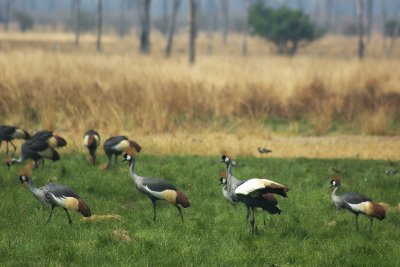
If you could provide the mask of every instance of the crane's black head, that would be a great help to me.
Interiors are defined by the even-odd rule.
[[[219,181],[220,181],[219,185],[226,185],[227,183],[227,181],[225,177],[220,177]]]
[[[123,156],[123,160],[121,162],[127,161],[129,162],[129,166],[130,166],[135,163],[135,159],[132,155],[125,153]]]
[[[330,185],[331,183],[330,187],[333,188],[331,187],[335,188],[339,187],[341,182],[340,183],[340,179],[337,177],[335,177],[331,180]]]
[[[19,179],[21,183],[21,184],[26,183],[28,183],[30,178],[29,176],[25,175],[21,175],[20,174]]]
[[[224,155],[222,155],[220,162],[219,160],[220,163],[224,162],[225,163],[229,163],[231,160],[228,156]]]

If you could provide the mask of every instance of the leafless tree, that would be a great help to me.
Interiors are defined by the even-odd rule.
[[[169,20],[168,32],[166,49],[165,50],[165,54],[167,57],[170,56],[172,50],[173,44],[173,39],[175,32],[176,23],[176,19],[178,11],[180,4],[180,0],[174,0],[173,5],[172,11],[172,15],[170,19]]]
[[[215,12],[215,6],[214,4],[215,0],[208,0],[207,5],[207,50],[208,54],[212,54],[213,46],[212,47],[213,39],[213,15]]]
[[[150,35],[150,8],[151,0],[142,0],[141,13],[141,26],[140,45],[140,49],[141,53],[148,54],[150,51],[150,43],[149,39]]]
[[[103,10],[102,5],[102,0],[98,0],[97,7],[97,35],[96,48],[99,53],[102,49],[101,45],[102,29],[102,14]]]
[[[192,64],[196,63],[195,62],[195,52],[196,54],[195,45],[196,37],[197,33],[196,30],[197,32],[196,26],[197,28],[196,21],[196,7],[197,9],[196,3],[197,5],[196,0],[190,0],[190,20],[189,24],[190,24],[189,44],[189,62]]]
[[[359,36],[358,43],[358,53],[359,59],[363,59],[364,55],[365,46],[364,41],[364,34],[363,15],[363,1],[361,0],[357,0],[357,15],[358,35]]]
[[[7,0],[5,4],[6,5],[5,8],[5,13],[4,26],[4,30],[7,32],[9,28],[10,15],[11,11],[11,6],[12,2],[11,0]]]
[[[367,10],[366,15],[367,19],[366,24],[366,28],[367,40],[369,43],[371,36],[373,20],[373,0],[368,0],[367,3]]]
[[[75,24],[75,45],[78,46],[79,46],[80,42],[80,27],[81,9],[80,11],[81,5],[80,0],[75,0],[75,17],[76,15]]]
[[[223,30],[222,28],[223,40],[224,44],[227,44],[228,39],[229,23],[229,0],[220,0],[222,16],[223,18]]]
[[[170,0],[163,0],[163,17],[162,19],[163,23],[162,28],[162,33],[165,37],[167,35],[168,29],[168,19],[169,21],[168,12],[168,4]]]
[[[244,15],[245,13],[244,20],[243,38],[242,41],[242,54],[243,56],[247,56],[248,52],[248,47],[247,42],[249,23],[249,15],[251,4],[251,0],[244,0],[245,10]]]
[[[394,44],[400,32],[400,12],[397,17],[396,23],[394,28],[393,31],[392,36],[389,43],[386,48],[385,51],[385,57],[388,57],[390,54],[394,46]]]

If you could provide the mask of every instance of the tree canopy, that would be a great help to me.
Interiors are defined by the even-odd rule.
[[[252,33],[260,36],[273,42],[277,47],[278,53],[283,54],[288,54],[292,55],[296,53],[300,41],[311,41],[322,35],[317,30],[315,26],[310,22],[309,17],[299,10],[293,10],[286,7],[281,7],[277,9],[266,7],[261,3],[256,3],[250,10],[249,24],[252,30]]]

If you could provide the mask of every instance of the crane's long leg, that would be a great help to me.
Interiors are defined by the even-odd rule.
[[[370,233],[372,231],[373,219],[374,218],[370,218]]]
[[[69,223],[70,224],[72,224],[72,221],[69,214],[67,209],[65,207],[64,209],[68,217]]]
[[[10,143],[13,147],[14,149],[12,157],[13,156],[14,156],[16,151],[16,147],[12,142],[11,140]]]
[[[118,160],[117,159],[118,155],[116,153],[115,155],[115,165],[119,164],[118,163]]]
[[[246,221],[247,223],[250,216],[250,208],[247,204],[246,207],[247,211],[246,216]]]
[[[44,166],[45,162],[44,158],[41,159],[42,165],[42,170],[44,170]]]
[[[184,221],[181,209],[177,204],[176,206],[177,208],[180,214],[180,215],[182,222],[183,224],[184,222]]]
[[[112,153],[111,155],[109,154],[107,154],[108,161],[107,166],[107,168],[109,168],[111,164],[112,157]]]
[[[151,199],[153,207],[153,222],[157,221],[156,220],[156,200],[152,199]]]
[[[251,207],[252,218],[251,218],[250,222],[251,226],[251,230],[252,234],[254,234],[255,226],[255,212],[254,207]]]
[[[8,157],[9,149],[9,143],[10,142],[6,141],[6,154]]]
[[[360,215],[356,214],[356,231],[360,230],[359,229],[358,222],[358,216]]]
[[[45,224],[49,223],[52,216],[53,211],[54,207],[55,206],[51,206],[50,214],[49,215],[48,219]]]
[[[265,227],[266,225],[266,212],[267,211],[263,210],[263,221]]]

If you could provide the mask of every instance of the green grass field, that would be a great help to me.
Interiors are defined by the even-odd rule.
[[[158,266],[388,266],[400,266],[400,215],[398,211],[390,211],[383,222],[375,221],[372,233],[369,232],[369,221],[365,216],[360,216],[360,232],[355,231],[355,216],[345,211],[340,212],[332,205],[329,187],[331,169],[336,168],[344,171],[342,191],[357,191],[392,205],[399,203],[400,173],[392,176],[385,175],[385,170],[390,168],[386,161],[372,161],[348,159],[332,160],[310,159],[277,159],[242,157],[236,159],[246,166],[232,170],[237,178],[266,177],[289,186],[291,190],[287,199],[278,197],[283,214],[267,217],[267,226],[262,225],[262,212],[257,213],[258,232],[252,236],[245,221],[245,208],[241,206],[234,208],[223,198],[217,172],[223,169],[223,165],[217,163],[219,155],[213,157],[140,155],[137,159],[136,172],[141,175],[167,178],[190,198],[191,208],[183,210],[185,223],[181,223],[177,209],[164,202],[158,202],[158,216],[156,224],[152,223],[152,209],[150,200],[136,191],[129,175],[127,163],[122,163],[107,171],[101,171],[87,164],[85,154],[63,155],[62,160],[56,163],[47,162],[45,170],[39,169],[33,172],[34,183],[39,187],[50,181],[63,184],[75,189],[91,208],[93,214],[120,214],[123,220],[82,222],[80,213],[71,212],[73,224],[69,225],[63,209],[55,208],[51,222],[45,226],[48,213],[25,187],[19,184],[16,165],[10,171],[4,166],[0,166],[0,261],[2,266],[86,266],[90,265],[105,266]]]

